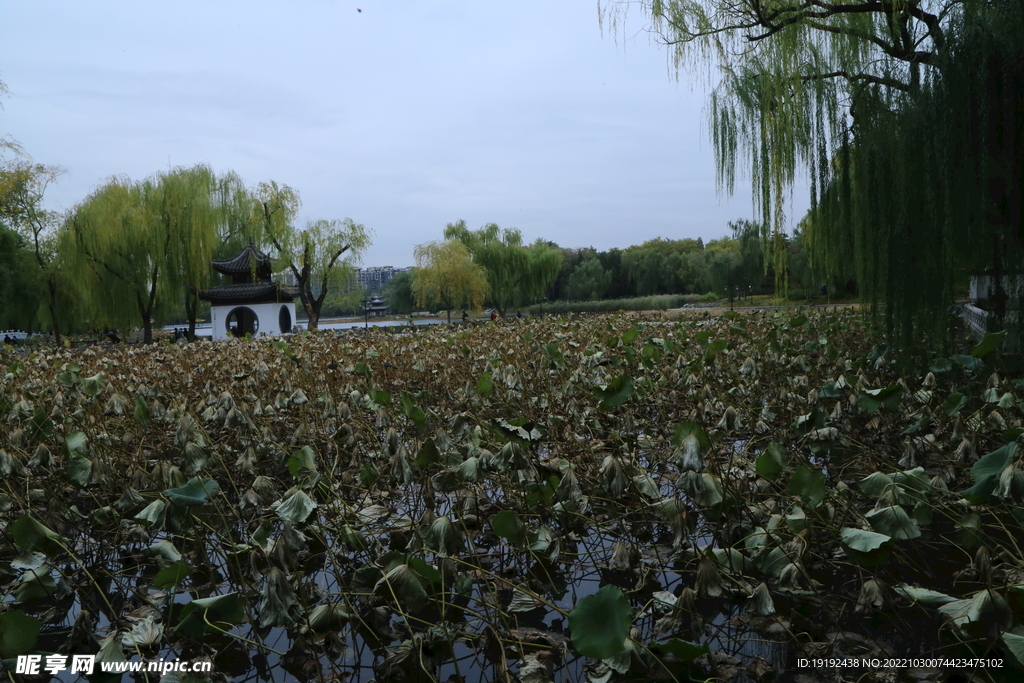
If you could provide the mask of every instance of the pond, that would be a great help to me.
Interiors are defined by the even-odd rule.
[[[935,371],[904,375],[869,346],[855,314],[762,313],[650,327],[621,317],[527,320],[506,326],[434,327],[415,335],[322,333],[287,338],[11,355],[0,391],[0,510],[5,526],[0,552],[5,591],[0,619],[0,655],[91,653],[108,661],[169,658],[212,662],[213,680],[428,681],[567,683],[661,680],[785,681],[888,680],[893,668],[851,671],[798,666],[800,658],[937,657],[1002,658],[990,680],[1012,680],[1019,670],[1013,652],[1024,604],[1019,467],[1020,384],[995,372],[992,352],[934,361]],[[948,666],[916,666],[917,680],[946,675]]]

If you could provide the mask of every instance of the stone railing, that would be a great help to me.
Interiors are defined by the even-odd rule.
[[[969,303],[961,306],[960,317],[964,320],[975,339],[979,342],[989,330],[988,326],[990,313]],[[1008,311],[1004,319],[1005,327],[1008,333],[1001,350],[1005,353],[1018,353],[1020,349],[1020,341],[1017,311]]]

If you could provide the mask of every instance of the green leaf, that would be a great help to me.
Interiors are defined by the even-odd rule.
[[[965,395],[958,393],[953,393],[943,402],[942,407],[946,414],[951,416],[955,415],[967,404],[968,400]]]
[[[492,521],[492,529],[496,535],[507,540],[514,545],[521,545],[527,540],[527,530],[516,512],[512,510],[502,510],[495,515]]]
[[[956,601],[956,598],[939,592],[917,586],[913,586],[906,584],[900,584],[893,587],[894,591],[905,598],[914,602],[930,606],[938,606],[950,603]]]
[[[414,423],[418,431],[422,432],[426,430],[427,426],[425,412],[415,402],[412,396],[406,393],[402,395],[400,399],[401,409],[403,413],[408,419]]]
[[[307,445],[292,453],[287,462],[287,467],[289,472],[293,477],[298,476],[302,470],[316,472],[315,454],[311,447]]]
[[[92,460],[76,452],[72,452],[67,455],[66,464],[66,472],[69,482],[79,488],[83,488],[87,486],[91,480],[92,466]]]
[[[855,562],[864,566],[876,566],[886,561],[891,551],[891,537],[871,531],[846,527],[840,531],[840,538],[848,556]]]
[[[572,641],[577,651],[585,656],[597,659],[607,659],[624,651],[631,625],[629,601],[617,586],[603,586],[596,594],[583,597],[568,615],[568,620]]]
[[[622,375],[612,380],[608,385],[598,385],[593,388],[594,395],[601,401],[599,407],[603,410],[609,410],[620,405],[629,399],[633,393],[633,383],[632,378],[627,375]]]
[[[1016,660],[1019,665],[1024,666],[1024,636],[1020,636],[1009,632],[1003,632],[1001,636],[1009,651]]]
[[[415,459],[416,465],[422,468],[434,463],[440,459],[440,453],[433,439],[427,439],[420,448]]]
[[[489,371],[485,371],[482,375],[476,386],[476,393],[481,396],[486,398],[492,394],[494,386],[493,379],[493,373]]]
[[[1000,474],[1005,467],[1010,464],[1015,455],[1017,447],[1017,443],[1008,443],[1000,448],[984,456],[975,463],[971,470],[972,477],[979,482],[986,478]]]
[[[354,374],[368,377],[372,375],[372,372],[368,365],[364,362],[358,362],[354,365],[353,374]]]
[[[275,567],[268,573],[257,609],[260,627],[287,627],[296,622],[303,614],[302,608],[284,572]]]
[[[49,419],[45,411],[40,408],[36,408],[30,422],[30,435],[33,440],[42,440],[50,436],[54,425],[53,421]]]
[[[413,611],[419,610],[426,602],[428,595],[419,574],[408,564],[398,564],[383,575],[374,588],[376,594],[386,598],[394,599],[399,605],[406,606]]]
[[[137,395],[133,415],[134,419],[142,426],[148,428],[151,423],[149,408],[141,395]]]
[[[10,610],[0,614],[0,655],[4,659],[13,659],[32,650],[35,644],[42,625],[40,620],[25,614],[21,609],[16,610]]]
[[[82,393],[88,396],[94,397],[98,395],[102,392],[105,382],[105,376],[103,373],[99,373],[94,376],[82,379],[79,386]]]
[[[865,412],[870,413],[876,412],[881,408],[892,410],[898,407],[903,391],[903,387],[899,384],[894,382],[888,386],[880,389],[864,390],[860,391],[858,397],[860,406]]]
[[[165,518],[167,503],[162,500],[155,500],[148,505],[134,517],[134,521],[144,525],[158,528],[162,528]]]
[[[303,523],[318,505],[304,492],[299,490],[281,502],[277,508],[276,513],[282,520],[294,523]]]
[[[644,496],[653,500],[657,500],[662,497],[659,487],[653,478],[645,475],[639,475],[632,478],[633,483],[639,493]]]
[[[952,362],[947,358],[939,358],[934,361],[930,367],[930,371],[937,374],[947,372],[952,369]]]
[[[637,339],[640,333],[639,329],[633,327],[623,333],[621,337],[623,344],[630,344]]]
[[[18,549],[24,552],[38,551],[52,557],[62,552],[68,541],[33,518],[26,515],[16,520],[7,530]]]
[[[780,444],[776,442],[772,442],[768,446],[757,458],[755,462],[755,469],[758,476],[768,480],[775,480],[785,469],[788,463],[788,455]]]
[[[874,472],[857,483],[858,488],[867,495],[875,497],[881,496],[885,491],[894,485],[893,476],[879,472]]]
[[[865,515],[874,530],[898,540],[907,540],[919,537],[921,533],[917,524],[900,505],[894,505],[873,510]]]
[[[989,332],[985,334],[981,342],[971,350],[971,356],[978,358],[984,358],[997,350],[1002,344],[1006,336],[1006,330],[993,333]]]
[[[35,569],[26,571],[21,577],[20,582],[12,595],[16,602],[31,602],[41,600],[52,600],[56,594],[57,588],[56,583],[50,573],[50,567],[44,564]]]
[[[971,470],[972,476],[976,482],[974,486],[960,493],[962,497],[970,502],[980,504],[988,502],[989,497],[995,489],[999,476],[1005,468],[1010,465],[1016,455],[1017,445],[1014,441],[984,456],[975,463]]]
[[[365,462],[360,470],[359,478],[360,480],[360,484],[365,488],[370,489],[380,478],[380,474],[372,462]]]
[[[801,314],[795,316],[790,319],[788,324],[791,329],[797,328],[803,326],[808,320],[808,316]]]
[[[702,451],[710,448],[711,444],[710,439],[706,431],[700,426],[692,422],[679,423],[675,428],[671,439],[671,443],[674,448],[679,448],[687,436],[694,434],[697,438]]]
[[[882,548],[891,538],[886,535],[866,530],[846,527],[840,530],[840,538],[843,544],[849,548],[858,552],[869,553]]]
[[[179,560],[160,570],[153,579],[153,584],[156,588],[165,589],[170,588],[179,584],[192,573],[193,567],[187,563]]]
[[[711,360],[714,358],[720,353],[724,351],[728,348],[728,339],[716,339],[708,344],[705,353],[705,360]]]
[[[967,355],[955,355],[951,357],[953,361],[971,372],[976,372],[984,368],[984,362],[979,358]]]
[[[320,604],[308,613],[308,621],[310,629],[317,632],[322,632],[338,630],[356,616],[345,603]]]
[[[206,477],[194,477],[181,487],[168,489],[163,492],[173,503],[184,506],[191,507],[201,506],[220,492],[219,484],[213,479]]]
[[[787,493],[799,495],[809,503],[811,507],[815,507],[823,501],[826,493],[825,482],[826,478],[823,472],[812,471],[807,465],[801,465],[792,474],[787,485]]]
[[[447,515],[437,517],[428,527],[418,529],[419,533],[426,546],[442,557],[447,557],[461,551],[464,547],[464,539],[460,530],[455,526]]]
[[[174,630],[183,636],[198,639],[207,631],[226,631],[243,620],[245,616],[244,606],[238,593],[233,592],[225,594],[193,600],[184,607],[181,613],[181,619]]]
[[[556,344],[552,342],[544,345],[543,347],[545,351],[557,367],[564,368],[566,364],[564,356]]]
[[[182,560],[182,556],[180,552],[170,540],[162,540],[148,546],[141,551],[144,557],[149,557],[156,558],[159,564],[178,562]]]
[[[373,402],[381,406],[391,406],[392,398],[388,392],[381,390],[371,388],[368,392],[368,394]]]
[[[702,643],[698,644],[675,638],[668,641],[650,643],[649,650],[657,656],[664,654],[669,654],[688,664],[692,662],[702,655],[710,653],[710,646],[706,643]]]

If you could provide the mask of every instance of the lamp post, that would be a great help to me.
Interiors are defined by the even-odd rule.
[[[364,315],[364,329],[368,329],[368,310],[369,298],[364,297],[363,301]]]

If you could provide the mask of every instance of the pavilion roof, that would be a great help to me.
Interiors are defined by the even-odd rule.
[[[255,268],[259,277],[269,277],[271,262],[270,257],[250,244],[244,248],[236,255],[229,259],[212,261],[213,268],[219,272],[227,275],[236,276],[251,274]],[[262,275],[265,271],[266,276]]]

